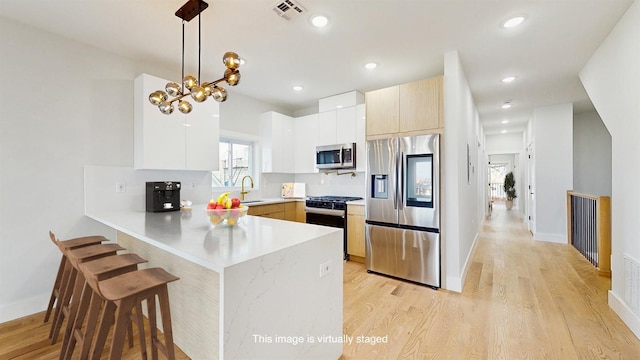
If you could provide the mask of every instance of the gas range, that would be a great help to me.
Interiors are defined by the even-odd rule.
[[[306,212],[306,223],[341,228],[343,229],[344,259],[346,260],[350,259],[347,253],[347,233],[346,229],[347,225],[346,206],[346,202],[363,199],[359,197],[335,196],[322,196],[320,197],[308,197],[306,201],[305,214]]]
[[[329,209],[338,210],[346,210],[346,202],[351,201],[357,200],[361,200],[361,197],[334,196],[323,196],[319,197],[308,197],[306,201],[306,207],[313,208]]]

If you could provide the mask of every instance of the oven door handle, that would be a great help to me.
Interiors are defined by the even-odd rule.
[[[321,208],[305,207],[305,212],[310,213],[312,213],[324,215],[337,216],[343,218],[345,217],[345,210],[327,209]]]

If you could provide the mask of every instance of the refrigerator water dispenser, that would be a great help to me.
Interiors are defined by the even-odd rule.
[[[372,175],[372,191],[371,198],[377,198],[388,199],[388,176],[385,174],[379,174],[375,175]]]

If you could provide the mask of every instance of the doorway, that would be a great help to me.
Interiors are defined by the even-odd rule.
[[[533,140],[527,147],[527,185],[526,189],[527,211],[527,223],[529,231],[535,236],[535,216],[534,218],[535,210],[535,168],[534,157],[535,153],[534,149]]]

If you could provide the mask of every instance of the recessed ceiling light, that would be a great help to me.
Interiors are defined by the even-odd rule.
[[[328,23],[328,19],[326,16],[322,15],[315,15],[311,17],[311,22],[313,26],[318,27],[323,27],[327,25]]]
[[[502,130],[501,132],[502,134],[507,133],[507,130]]]
[[[295,85],[291,87],[293,88],[292,89],[295,91],[299,91],[298,92],[303,90],[304,88],[303,86],[299,85]]]
[[[502,124],[506,124],[509,123],[509,120],[505,120],[501,121]]]
[[[376,68],[377,67],[377,63],[373,62],[371,62],[366,64],[365,63],[365,68],[369,70],[372,70]]]
[[[516,76],[508,76],[504,78],[503,77],[502,82],[507,83],[513,82],[516,78]]]
[[[503,109],[508,109],[512,106],[511,102],[506,102],[500,107]]]
[[[343,108],[343,105],[336,105],[336,108],[339,109]]]
[[[525,19],[523,16],[516,16],[518,17],[514,17],[504,22],[502,25],[505,28],[512,28],[517,26],[521,24]]]

